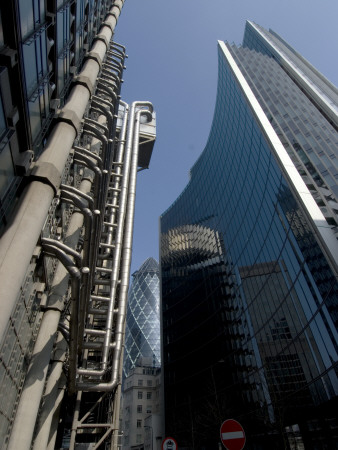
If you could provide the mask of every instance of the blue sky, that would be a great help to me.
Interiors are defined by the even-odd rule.
[[[157,114],[157,138],[149,170],[139,173],[137,190],[132,267],[132,274],[150,255],[158,259],[158,241],[159,217],[173,202],[185,187],[189,179],[189,170],[202,151],[207,140],[213,115],[217,82],[217,40],[224,40],[238,44],[242,42],[246,18],[268,28],[272,28],[337,86],[338,82],[338,36],[337,30],[338,0],[137,0],[126,0],[116,29],[115,40],[126,46],[128,57],[123,78],[125,82],[122,88],[122,99],[130,103],[136,100],[148,100],[152,102]]]

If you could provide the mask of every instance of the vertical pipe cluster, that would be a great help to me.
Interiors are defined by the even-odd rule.
[[[109,289],[105,289],[107,277],[95,279],[96,293],[91,296],[89,312],[95,317],[100,316],[104,318],[104,324],[99,328],[95,318],[85,330],[85,334],[89,337],[86,341],[86,348],[95,352],[95,366],[88,367],[91,363],[90,358],[83,362],[87,367],[78,368],[77,373],[81,378],[77,385],[78,389],[88,391],[111,391],[120,380],[118,375],[123,339],[123,326],[125,321],[127,293],[129,283],[134,212],[136,188],[136,180],[138,159],[139,141],[140,115],[145,115],[148,121],[152,119],[152,105],[148,102],[134,102],[130,109],[130,116],[128,124],[122,176],[122,182],[119,188],[114,187],[117,182],[112,175],[112,186],[113,192],[119,189],[117,223],[105,222],[108,228],[115,226],[116,230],[114,236],[111,268],[106,272],[100,267],[96,268],[97,272],[108,276]],[[121,135],[120,145],[124,146],[125,135]],[[108,238],[111,243],[111,237],[108,232]],[[119,153],[124,152],[119,146]],[[107,380],[108,372],[112,373]],[[100,353],[96,350],[100,347]],[[122,130],[126,130],[123,125]],[[115,203],[113,208],[117,207]]]
[[[86,404],[86,392],[97,392],[97,405],[110,398],[110,408],[106,415],[106,423],[95,424],[103,430],[96,444],[103,442],[119,428],[119,400],[114,393],[120,393],[121,364],[128,285],[129,283],[141,115],[151,122],[153,108],[150,102],[135,102],[129,107],[119,96],[125,57],[125,48],[111,40],[124,0],[115,0],[94,41],[93,47],[87,54],[82,70],[74,79],[74,85],[51,133],[45,148],[32,171],[12,224],[6,231],[0,242],[0,296],[7,299],[0,318],[0,333],[4,334],[12,311],[18,299],[32,256],[40,258],[46,271],[44,311],[10,436],[8,449],[29,449],[54,448],[58,425],[58,420],[64,392],[77,396],[70,447],[75,448],[77,430],[91,428],[82,422],[96,409]],[[46,217],[56,222],[61,221],[61,231],[53,235],[45,227]],[[90,409],[80,418],[80,409]],[[117,124],[120,115],[122,125],[117,132]]]
[[[13,426],[8,448],[30,448],[51,354],[63,310],[70,292],[72,308],[71,321],[78,322],[74,317],[80,309],[84,317],[84,309],[80,307],[90,289],[90,283],[85,282],[96,257],[95,242],[102,223],[100,212],[105,209],[105,199],[102,194],[108,182],[108,174],[114,152],[112,135],[117,119],[112,116],[118,110],[118,97],[125,54],[124,48],[118,44],[109,42],[124,1],[117,0],[111,9],[90,52],[82,70],[76,78],[75,84],[68,101],[60,114],[60,120],[53,130],[44,152],[35,165],[31,182],[20,200],[20,205],[11,227],[7,230],[0,243],[0,252],[2,256],[0,275],[2,282],[0,295],[7,300],[0,326],[4,332],[9,317],[27,270],[26,266],[32,256],[52,200],[57,191],[61,200],[71,204],[75,209],[62,243],[51,239],[42,239],[41,244],[45,254],[58,258],[62,262],[58,266],[52,283],[46,309],[41,325]],[[65,165],[71,153],[76,167],[82,166],[83,179],[79,186],[65,186],[60,183]],[[81,132],[81,128],[86,137],[86,142],[94,141],[93,136],[101,136],[99,155],[84,148],[80,149],[73,144],[77,132]],[[62,327],[70,337],[71,355],[76,362],[77,347],[79,339],[76,327],[72,326],[68,329],[63,323]],[[100,117],[95,121],[87,117],[83,124],[79,120],[91,104],[104,114],[101,126]],[[85,231],[83,252],[76,252],[83,227]],[[44,431],[38,435],[46,444],[49,438],[49,431],[44,423]],[[113,66],[110,70],[110,75],[104,71],[105,63]],[[96,96],[92,96],[90,90],[97,85]],[[94,195],[88,196],[94,183]],[[72,281],[69,288],[69,276]],[[54,385],[51,392],[56,392]],[[13,266],[15,258],[15,271]]]
[[[13,220],[2,236],[0,242],[0,298],[4,300],[1,305],[2,313],[0,319],[0,336],[4,336],[11,313],[20,293],[20,289],[24,282],[26,276],[26,272],[38,241],[50,206],[55,195],[60,186],[63,172],[78,132],[91,95],[107,52],[107,41],[109,44],[125,0],[115,0],[97,36],[80,73],[75,78],[74,86],[63,109],[59,115],[59,120],[53,129],[46,146],[38,161],[36,162],[28,185],[21,197]]]

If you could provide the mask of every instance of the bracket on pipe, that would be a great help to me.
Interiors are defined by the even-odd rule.
[[[110,47],[109,42],[105,35],[101,33],[98,34],[94,37],[93,42],[97,41],[97,40],[101,41],[105,44],[107,51],[108,51]]]
[[[113,11],[111,11],[107,13],[107,16],[113,16],[117,22],[119,15],[115,15],[117,14]],[[118,5],[113,5],[117,7],[118,7],[118,8],[121,13],[120,7],[119,9]]]
[[[46,162],[35,163],[31,172],[27,177],[28,180],[33,181],[39,181],[52,187],[56,196],[62,179],[60,172],[57,169],[54,164]]]
[[[73,110],[66,109],[62,109],[57,112],[55,116],[56,121],[60,122],[64,122],[72,126],[76,132],[76,136],[78,136],[81,126],[81,120]]]
[[[100,69],[101,69],[103,61],[102,60],[100,56],[97,52],[90,51],[84,56],[84,60],[91,59],[93,60],[99,65]]]
[[[109,28],[110,28],[112,35],[113,35],[115,31],[114,32],[114,27],[107,21],[106,20],[101,23],[101,27],[106,26]]]
[[[91,96],[94,90],[94,86],[91,81],[89,77],[80,74],[78,75],[77,75],[73,78],[72,83],[73,84],[84,85],[82,86],[86,87],[89,92],[90,96]]]

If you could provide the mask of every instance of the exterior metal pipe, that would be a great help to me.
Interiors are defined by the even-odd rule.
[[[83,348],[89,350],[101,350],[103,345],[103,343],[99,342],[87,342],[83,344]],[[112,349],[115,348],[115,343],[111,343],[111,347]]]
[[[117,165],[116,172],[118,175],[122,173],[121,166],[123,162],[124,151],[126,135],[128,118],[129,110],[129,105],[121,100],[120,103],[125,108],[122,123],[119,142],[117,152],[117,156],[115,165]],[[117,203],[120,183],[120,179],[118,176],[113,188],[113,194],[111,204],[116,205]],[[105,244],[110,245],[112,244],[113,229],[109,227]],[[101,259],[107,259],[111,254],[111,248],[107,248],[103,254],[98,256]],[[109,222],[113,224],[115,221],[116,213],[112,208],[111,213],[109,218]]]
[[[113,47],[114,48],[118,47],[118,48],[122,49],[122,50],[125,54],[126,49],[124,45],[123,47],[123,45],[116,42],[114,42]],[[126,56],[127,58],[127,55]]]
[[[121,406],[122,384],[118,383],[115,394],[113,404],[113,419],[112,423],[119,423],[120,412]],[[111,444],[111,450],[119,450],[119,429],[114,429]],[[119,371],[119,380],[122,380],[123,370],[123,358],[120,358]],[[123,330],[123,336],[125,336],[126,321],[124,321]],[[121,350],[121,354],[123,354],[124,342],[124,338]]]
[[[67,380],[65,374],[61,373],[60,379],[58,385],[58,394],[55,402],[52,419],[50,427],[48,442],[47,447],[40,447],[37,449],[34,448],[33,450],[39,450],[43,448],[46,448],[46,450],[55,450],[55,445],[59,423],[59,417],[63,398],[66,387]]]
[[[80,288],[81,272],[75,265],[72,260],[59,246],[44,242],[43,241],[44,250],[56,256],[65,267],[69,273],[72,281],[71,290],[71,303],[70,326],[69,355],[69,389],[72,394],[75,390],[75,378],[77,362],[77,356],[76,358],[78,343],[78,315],[80,295]],[[60,247],[65,245],[60,243]]]
[[[125,219],[130,213],[130,206],[128,201],[130,184],[129,177],[133,156],[133,143],[135,139],[134,129],[135,113],[136,106],[143,107],[149,107],[152,111],[152,106],[150,102],[133,102],[130,111],[130,119],[128,123],[127,138],[125,160],[123,171],[123,178],[121,190],[120,205],[120,209],[116,234],[115,248],[113,262],[110,284],[110,300],[107,311],[107,316],[105,332],[106,333],[101,364],[102,368],[96,371],[97,375],[102,376],[105,374],[108,366],[108,358],[112,333],[112,329],[114,310],[114,303],[120,271],[120,266],[125,228]],[[93,370],[90,369],[79,369],[77,374],[93,376]],[[136,161],[136,173],[137,171],[137,159]],[[138,134],[137,141],[138,143]]]
[[[47,374],[48,364],[55,339],[57,329],[60,318],[60,311],[49,310],[45,312],[44,319],[41,324],[39,332],[39,338],[35,345],[34,352],[25,382],[24,389],[21,396],[9,443],[7,449],[10,450],[30,450],[35,425],[44,385],[44,381]]]
[[[114,69],[110,64],[109,62],[105,61],[103,64],[103,68],[110,71],[109,75],[117,84],[120,80],[120,77],[116,74],[114,73]]]
[[[39,418],[38,432],[34,441],[33,450],[47,449],[53,415],[58,405],[57,400],[59,396],[59,383],[62,373],[68,345],[62,335],[59,334],[56,345],[56,349],[54,353],[54,359],[48,379],[43,399],[44,404],[44,408]]]
[[[81,191],[81,190],[69,185],[61,185],[60,187],[63,192],[68,192],[73,193],[79,197],[86,200],[88,203],[88,207],[90,210],[94,208],[94,204],[93,199],[90,195],[88,195]]]
[[[119,78],[121,78],[123,69],[123,65],[121,63],[117,63],[112,59],[111,58],[109,62],[106,62],[106,64],[110,64],[108,65],[112,67],[113,71],[114,69],[118,74]],[[108,55],[109,57],[109,52]]]
[[[130,273],[131,254],[133,235],[133,227],[134,211],[136,192],[136,183],[138,159],[139,141],[140,115],[145,114],[151,119],[153,109],[151,103],[147,102],[133,102],[131,109],[131,114],[133,138],[133,143],[130,179],[128,193],[128,207],[125,222],[125,231],[122,256],[121,279],[121,283],[119,295],[119,303],[117,319],[115,329],[115,342],[116,346],[113,356],[112,369],[112,373],[110,382],[94,385],[90,383],[81,382],[77,385],[79,389],[90,391],[109,391],[116,387],[119,382],[120,361],[122,350],[124,326],[126,313],[127,297]],[[144,107],[148,107],[150,111],[140,110],[135,114],[135,110],[136,106]],[[107,332],[105,340],[105,347],[109,345],[110,333]],[[116,281],[112,278],[112,284]],[[135,127],[133,126],[135,116]],[[127,139],[127,148],[129,143]]]
[[[72,426],[70,443],[69,448],[71,450],[75,449],[76,431],[76,426],[78,423],[78,421],[80,413],[81,400],[82,396],[82,392],[78,391],[76,400],[75,409],[73,417],[73,421]]]
[[[77,155],[81,154],[85,155],[90,158],[91,158],[96,161],[98,167],[102,170],[103,168],[103,162],[101,158],[101,157],[87,149],[82,147],[76,146],[74,146],[74,154],[78,154]],[[69,185],[69,188],[73,189],[77,189],[75,188]]]
[[[80,254],[73,249],[61,242],[53,239],[47,238],[42,238],[42,242],[43,246],[48,247],[54,247],[61,251],[57,256],[58,257],[62,258],[62,254],[63,252],[67,255],[69,255],[73,257],[80,267],[82,263],[82,258]],[[73,260],[69,260],[63,259],[63,264],[67,267],[69,264],[74,265],[72,261]]]
[[[8,449],[19,450],[29,450],[31,446],[31,438],[33,434],[40,403],[43,392],[48,367],[62,311],[64,307],[64,296],[68,286],[69,274],[63,265],[59,264],[56,270],[47,304],[47,308],[51,308],[46,311],[43,316],[24,385],[12,431]],[[83,224],[83,214],[74,212],[72,216],[71,220],[64,243],[69,247],[75,248],[78,241],[81,228]],[[80,190],[86,192],[90,192],[91,183],[87,180],[85,180],[81,183]],[[16,434],[14,427],[16,427]]]
[[[120,207],[116,235],[114,256],[112,266],[112,270],[111,279],[109,283],[111,287],[110,294],[110,298],[107,313],[106,325],[104,333],[105,337],[102,355],[101,368],[100,370],[88,369],[82,368],[78,369],[78,374],[83,375],[94,376],[92,375],[102,376],[107,372],[108,354],[109,353],[113,319],[114,304],[119,273],[121,252],[123,240],[124,222],[127,206],[127,195],[128,191],[130,167],[131,161],[134,124],[134,115],[135,105],[133,104],[131,108],[132,113],[131,118],[128,123],[126,152],[124,158],[123,174],[120,198]]]
[[[2,337],[5,331],[25,278],[28,267],[51,203],[55,193],[54,189],[59,187],[61,180],[61,176],[76,135],[76,131],[72,124],[60,121],[53,129],[47,145],[38,161],[39,172],[44,175],[46,180],[31,182],[22,195],[17,209],[15,218],[2,237],[0,243],[0,293],[1,305],[0,328],[0,337]],[[65,114],[70,110],[72,115],[79,123],[85,113],[90,95],[88,89],[80,84],[76,84],[73,88],[63,109]],[[106,20],[107,25],[103,24],[99,33],[104,31],[109,43],[125,0],[115,0]],[[87,59],[80,74],[88,78],[93,86],[95,83],[101,66],[94,59]],[[107,49],[104,43],[98,40],[93,43],[91,51],[97,54],[102,62],[106,53]],[[48,184],[44,181],[49,179],[47,168],[55,174],[55,187]],[[20,255],[19,260],[16,255]]]
[[[99,112],[101,114],[105,115],[107,122],[109,131],[113,129],[113,120],[114,120],[112,112],[109,110],[111,106],[107,108],[108,107],[102,103],[104,102],[98,102],[95,97],[95,100],[92,96],[91,107],[91,111]],[[101,97],[96,97],[99,98]]]

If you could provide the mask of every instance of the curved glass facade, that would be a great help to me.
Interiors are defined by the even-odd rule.
[[[276,158],[262,126],[253,111],[220,46],[219,53],[219,79],[214,119],[206,148],[192,169],[190,182],[177,200],[161,217],[162,318],[163,324],[163,357],[166,435],[174,436],[181,448],[218,448],[220,423],[229,418],[235,418],[245,427],[248,448],[284,449],[295,432],[307,448],[325,448],[335,443],[337,429],[337,332],[334,322],[337,312],[337,279],[317,238],[309,215],[285,177],[285,172]]]
[[[148,364],[154,367],[160,367],[161,363],[160,352],[160,324],[159,301],[160,296],[159,285],[159,263],[153,258],[148,258],[142,265],[139,270],[134,273],[132,283],[129,291],[126,324],[125,347],[123,370],[123,377],[126,377],[131,369],[137,366],[140,358],[147,358]]]

